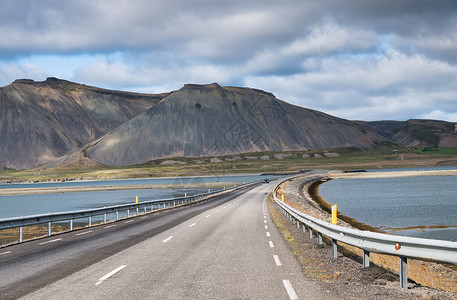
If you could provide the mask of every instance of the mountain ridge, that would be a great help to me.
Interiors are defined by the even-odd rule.
[[[98,164],[121,166],[142,163],[161,158],[231,155],[254,152],[327,149],[343,147],[356,147],[360,149],[371,149],[381,145],[396,147],[457,147],[457,132],[455,123],[431,120],[385,121],[366,122],[345,120],[322,112],[290,104],[275,97],[272,93],[252,88],[228,86],[223,87],[216,83],[208,84],[186,84],[179,90],[161,94],[146,94],[108,90],[50,77],[44,81],[19,79],[7,86],[0,88],[0,164],[7,168],[26,169],[42,164],[53,166],[78,162],[94,166]]]

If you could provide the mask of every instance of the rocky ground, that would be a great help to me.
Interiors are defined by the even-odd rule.
[[[398,275],[372,264],[367,268],[362,268],[361,258],[350,253],[343,255],[340,251],[337,259],[333,259],[331,253],[331,246],[327,243],[318,246],[316,238],[308,239],[308,233],[303,233],[301,228],[296,228],[278,209],[270,198],[270,211],[280,231],[302,265],[305,273],[313,280],[319,281],[325,289],[337,294],[343,299],[457,299],[457,293],[448,292],[425,287],[410,281],[407,290],[400,288]],[[306,193],[306,188],[303,183],[310,178],[288,182],[278,193],[285,193],[287,202],[306,213],[330,222],[331,216],[323,211],[319,207]],[[339,220],[338,225],[351,226]]]

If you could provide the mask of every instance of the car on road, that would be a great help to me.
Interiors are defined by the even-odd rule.
[[[269,178],[265,178],[267,179],[263,179],[263,183],[269,183]]]

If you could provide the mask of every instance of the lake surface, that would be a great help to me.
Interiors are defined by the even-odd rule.
[[[214,183],[223,182],[242,183],[262,179],[269,176],[263,176],[254,174],[252,175],[232,175],[210,176],[179,177],[156,178],[142,179],[129,179],[107,180],[81,181],[56,182],[36,183],[5,184],[0,184],[0,189],[21,188],[45,188],[49,187],[84,186],[90,186],[133,185],[175,184],[181,184]]]
[[[7,218],[40,214],[81,210],[92,208],[110,206],[135,202],[135,196],[139,196],[139,202],[183,197],[186,192],[188,196],[195,194],[207,192],[208,188],[200,188],[196,189],[148,189],[126,190],[87,192],[62,193],[29,195],[0,196],[0,218]],[[97,181],[66,182],[60,183],[13,184],[2,184],[0,188],[32,188],[53,187],[76,186],[96,186],[105,185],[109,186],[116,185],[170,184],[227,182],[235,184],[266,178],[266,176],[254,175],[230,176],[194,177],[168,178],[143,179],[121,180]]]
[[[362,222],[379,228],[397,235],[411,236],[416,237],[457,241],[457,176],[429,176],[424,177],[375,178],[357,179],[342,179],[332,180],[321,185],[319,191],[320,195],[330,203],[337,204],[339,211]],[[444,226],[447,228],[432,228],[435,226]]]

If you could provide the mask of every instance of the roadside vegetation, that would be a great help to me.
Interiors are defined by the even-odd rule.
[[[183,157],[153,160],[144,164],[120,167],[102,166],[92,167],[73,165],[49,169],[37,168],[26,170],[18,171],[7,168],[0,172],[0,182],[6,182],[60,181],[79,180],[115,179],[126,178],[145,178],[175,176],[188,176],[223,175],[253,173],[284,173],[312,169],[337,169],[342,170],[420,167],[440,165],[457,165],[457,148],[434,148],[396,149],[392,147],[380,147],[373,150],[362,150],[355,148],[340,148],[323,150],[303,151],[259,152],[213,157]]]

